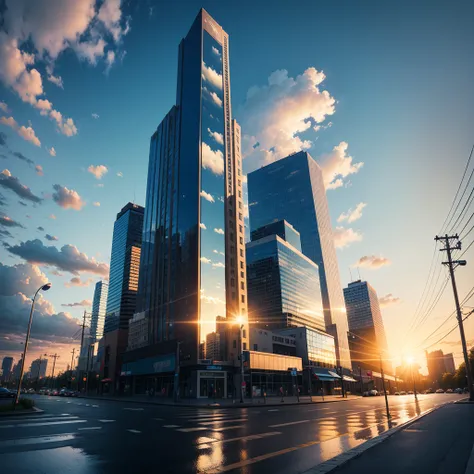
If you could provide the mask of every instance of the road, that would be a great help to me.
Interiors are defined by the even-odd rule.
[[[62,472],[73,474],[148,472],[173,473],[177,474],[198,472],[213,473],[229,472],[284,474],[300,473],[353,447],[387,429],[383,396],[341,402],[315,405],[214,409],[164,406],[75,398],[35,396],[36,406],[44,410],[43,414],[0,418],[0,458],[3,472],[15,472],[20,474]],[[419,401],[415,404],[413,396],[389,396],[393,424],[399,424],[432,407],[462,398],[462,396],[446,394],[419,395]]]

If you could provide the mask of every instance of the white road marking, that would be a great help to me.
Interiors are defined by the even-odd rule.
[[[218,428],[211,428],[212,431],[218,432],[230,430],[242,428],[245,426],[243,425],[236,425],[238,426],[233,425],[235,426],[230,426]]]
[[[89,404],[84,405],[87,407],[88,407],[91,405]]]
[[[26,423],[13,425],[9,425],[0,427],[1,428],[20,427],[36,427],[43,426],[58,425],[63,424],[82,423],[87,422],[87,420],[71,420],[67,421],[46,422],[34,423]]]
[[[98,408],[100,406],[98,405],[92,405],[92,407],[94,407]]]
[[[248,418],[241,418],[239,419],[228,419],[216,421],[205,422],[201,422],[198,424],[205,425],[213,425],[223,423],[243,422],[249,421],[246,419]]]
[[[91,430],[99,430],[103,428],[101,427],[85,427],[83,428],[78,428],[78,431]]]
[[[123,410],[134,411],[142,411],[145,409],[141,408],[123,408]]]
[[[281,432],[273,431],[269,432],[252,435],[245,436],[234,438],[220,440],[210,441],[205,441],[205,443],[215,444],[216,443],[223,444],[236,441],[248,441],[265,438],[268,437],[282,434]],[[202,444],[201,442],[197,445]]]
[[[201,427],[193,427],[191,428],[184,428],[178,429],[175,431],[184,432],[191,432],[207,430],[209,428]]]
[[[98,420],[102,423],[112,423],[116,420]]]
[[[75,419],[79,418],[77,416],[65,417],[60,416],[46,417],[39,416],[35,417],[30,417],[14,418],[6,420],[0,420],[0,426],[1,428],[1,423],[5,423],[6,421],[8,423],[20,421],[22,422],[27,421],[49,421],[56,420],[56,421],[68,419]]]
[[[140,432],[142,431],[131,429],[126,430],[132,433],[138,434],[142,433]]]
[[[278,409],[269,409],[268,412],[277,412],[280,410]]]
[[[65,433],[67,434],[54,435],[38,437],[34,437],[15,439],[0,441],[0,448],[14,446],[26,445],[31,444],[38,444],[58,442],[68,441],[75,438],[75,434],[69,433],[71,434]]]
[[[287,426],[304,423],[311,421],[309,420],[299,420],[301,421],[297,421],[285,423],[272,425],[269,425],[270,428],[273,428]]]
[[[164,428],[180,428],[180,425],[163,425]]]

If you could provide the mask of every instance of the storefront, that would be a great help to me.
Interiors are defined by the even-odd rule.
[[[227,398],[227,372],[219,369],[217,370],[197,370],[198,387],[199,389],[198,394],[198,398],[211,398],[220,399]]]

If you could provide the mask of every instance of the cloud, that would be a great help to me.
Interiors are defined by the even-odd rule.
[[[210,194],[205,191],[206,190],[201,190],[200,195],[202,197],[208,201],[208,202],[213,203],[215,202],[214,197]]]
[[[55,190],[52,196],[54,201],[60,206],[67,209],[81,210],[85,203],[80,196],[75,190],[69,189],[58,184],[52,185]]]
[[[107,52],[106,59],[106,65],[105,74],[107,74],[109,73],[112,66],[115,61],[115,52],[110,50]]]
[[[214,232],[221,235],[224,235],[224,230],[221,228],[214,228]]]
[[[373,256],[363,256],[352,266],[357,267],[361,267],[373,269],[378,269],[384,266],[390,265],[392,263],[390,259],[380,256],[371,255]]]
[[[379,298],[379,303],[381,308],[383,308],[400,302],[400,298],[398,297],[394,297],[391,293],[386,295]]]
[[[10,227],[25,228],[23,225],[16,221],[5,215],[0,215],[0,225],[4,227]]]
[[[209,134],[209,136],[215,140],[218,143],[222,145],[224,144],[223,135],[223,134],[217,132],[213,132],[209,127],[207,130]]]
[[[46,275],[40,270],[38,266],[27,263],[10,266],[0,263],[0,280],[2,283],[0,286],[0,296],[12,296],[19,292],[32,296],[40,286],[45,285],[48,281]]]
[[[201,257],[200,260],[202,263],[206,264],[210,264],[212,263],[211,260],[205,257]]]
[[[42,226],[38,226],[37,229],[39,231],[44,231],[45,230]]]
[[[225,265],[221,262],[217,262],[212,264],[212,267],[217,268],[225,268]]]
[[[361,218],[362,216],[362,211],[367,205],[368,204],[362,202],[358,204],[357,205],[354,210],[352,208],[350,209],[345,213],[340,213],[342,214],[338,217],[337,222],[342,222],[346,221],[349,223],[351,223]]]
[[[48,241],[58,241],[58,238],[55,236],[49,235],[51,234],[46,234],[45,237]]]
[[[97,113],[93,113],[91,114],[92,118],[97,119],[99,119],[99,115]]]
[[[224,172],[224,157],[222,151],[218,150],[214,151],[206,142],[202,142],[202,167],[211,171],[217,175],[222,175]]]
[[[37,174],[37,175],[42,176],[43,176],[44,172],[43,174],[43,169],[41,165],[36,165],[35,169]]]
[[[210,92],[210,95],[213,101],[218,107],[222,108],[223,103],[221,99],[219,97],[215,92]]]
[[[75,246],[67,244],[59,249],[53,246],[46,246],[38,239],[21,242],[17,245],[7,247],[8,252],[18,256],[30,263],[55,267],[56,269],[66,271],[78,276],[80,272],[86,272],[100,275],[107,276],[109,272],[109,265],[96,261],[94,257],[89,258],[86,254],[79,251]]]
[[[27,204],[22,201],[18,201],[19,204],[25,207],[27,207]]]
[[[219,298],[205,295],[203,294],[201,294],[201,299],[204,303],[213,304],[226,304],[224,303],[226,302]]]
[[[206,65],[203,61],[202,68],[202,79],[218,89],[222,89],[222,75],[217,72],[211,67],[206,66]]]
[[[333,232],[334,238],[334,243],[336,248],[344,248],[350,245],[351,243],[361,241],[363,237],[361,233],[352,229],[353,228],[336,227]]]
[[[325,79],[324,73],[311,66],[295,78],[289,77],[287,70],[276,70],[268,77],[268,84],[260,87],[255,85],[249,89],[245,102],[238,111],[243,130],[251,131],[252,135],[243,135],[243,152],[249,171],[269,163],[283,158],[296,151],[309,149],[313,143],[308,138],[303,138],[302,134],[309,131],[316,124],[323,123],[327,117],[335,113],[335,99],[325,90],[321,90],[321,85]]]
[[[8,148],[7,145],[7,135],[5,133],[1,132],[0,133],[0,146],[3,146]],[[4,156],[3,154],[2,157],[6,158],[5,154]]]
[[[212,52],[217,55],[220,56],[221,54],[220,52],[216,47],[212,46]]]
[[[61,113],[56,110],[52,110],[50,113],[50,117],[56,121],[58,131],[65,135],[65,136],[70,137],[76,135],[78,130],[74,123],[74,121],[70,118],[64,119]]]
[[[52,148],[48,149],[48,152],[51,156],[56,157],[56,151],[54,147],[50,147]]]
[[[28,158],[20,152],[12,152],[12,155],[21,160],[29,164],[30,165],[34,165],[34,161]]]
[[[95,176],[95,178],[100,180],[108,171],[108,169],[105,165],[101,165],[93,166],[95,165],[90,165],[87,169],[88,172]]]
[[[56,216],[54,214],[50,214],[49,217],[50,219],[55,220],[56,220]]]
[[[32,193],[32,191],[26,186],[21,183],[17,178],[12,175],[8,169],[4,169],[0,174],[0,186],[9,189],[22,198],[30,201],[36,203],[42,202],[42,199]]]
[[[205,224],[201,222],[200,224],[200,228],[204,230],[207,230],[207,228]]]
[[[90,300],[83,300],[79,302],[78,302],[63,304],[60,305],[63,307],[88,307],[92,306],[92,301]]]
[[[121,0],[105,0],[101,3],[94,0],[77,0],[73,1],[53,0],[6,0],[2,13],[2,30],[0,34],[0,81],[17,93],[21,99],[36,108],[40,108],[39,102],[44,99],[43,79],[38,67],[39,63],[46,63],[47,79],[62,88],[64,83],[60,77],[53,74],[55,61],[62,52],[68,49],[74,51],[78,57],[94,64],[101,58],[108,57],[113,47],[121,45],[121,38],[130,31],[128,19],[122,19]],[[73,136],[77,132],[71,118],[58,122],[58,129],[67,136]],[[50,114],[51,119],[58,119]]]
[[[4,111],[3,112],[8,114],[10,111],[6,103],[2,101],[0,101],[0,110]]]
[[[116,175],[121,178],[123,177],[123,173],[119,171]]]
[[[100,205],[100,202],[96,201],[91,204],[96,207],[100,207],[101,203]]]
[[[32,127],[19,126],[15,119],[12,117],[0,117],[0,123],[10,127],[17,132],[17,134],[27,141],[28,141],[39,147],[41,146],[41,142],[36,136],[35,132]],[[1,60],[0,63],[1,65]]]
[[[82,281],[80,277],[72,277],[69,282],[63,284],[67,287],[75,287],[73,286],[82,287],[89,287],[94,281],[92,278]]]
[[[4,237],[10,238],[14,237],[13,236],[8,230],[4,229],[0,229],[0,238],[6,238]]]
[[[335,189],[344,185],[344,178],[352,174],[357,173],[364,164],[363,162],[356,163],[352,164],[353,160],[352,156],[346,154],[349,145],[345,142],[341,142],[333,148],[332,152],[321,157],[321,165],[326,189]]]

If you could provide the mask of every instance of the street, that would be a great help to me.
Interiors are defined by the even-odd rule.
[[[107,473],[148,472],[178,473],[197,472],[213,473],[232,472],[286,474],[304,472],[312,467],[362,443],[387,429],[384,397],[375,397],[313,405],[212,409],[152,405],[79,398],[33,396],[37,407],[44,410],[43,414],[6,417],[0,418],[0,452],[3,472],[36,473],[66,472],[74,474],[83,473]],[[433,394],[420,396],[416,404],[413,396],[389,396],[393,427],[435,406],[460,399],[463,395]]]

